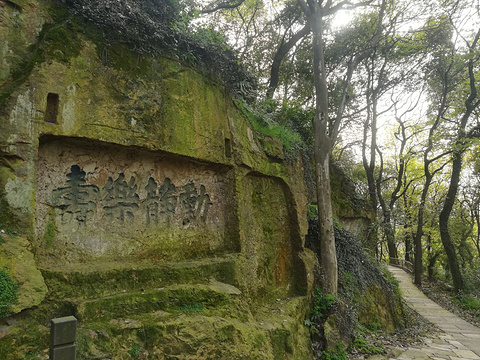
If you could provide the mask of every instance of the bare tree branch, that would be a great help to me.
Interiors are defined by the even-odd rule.
[[[223,10],[234,9],[238,7],[243,4],[246,0],[239,0],[235,2],[229,1],[217,4],[216,7],[199,10],[203,14],[207,14],[215,12],[219,10]]]
[[[369,5],[374,1],[372,0],[364,1],[357,3],[352,3],[351,1],[345,0],[344,0],[334,6],[331,6],[332,1],[327,2],[327,4],[324,10],[323,15],[326,16],[333,14],[340,10],[345,9],[353,9]]]
[[[282,42],[282,43],[275,54],[271,67],[271,70],[269,84],[266,95],[266,99],[271,99],[278,85],[280,68],[283,59],[288,53],[296,44],[296,43],[310,32],[310,24],[308,23],[301,30],[296,33],[286,42]]]

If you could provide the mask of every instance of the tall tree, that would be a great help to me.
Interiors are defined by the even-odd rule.
[[[449,268],[451,272],[455,292],[458,293],[464,288],[463,280],[456,254],[455,248],[451,239],[448,224],[457,193],[460,180],[460,175],[462,168],[462,157],[466,147],[467,141],[467,123],[473,112],[477,109],[480,104],[476,84],[477,80],[476,75],[480,59],[480,55],[477,46],[480,36],[480,29],[478,29],[472,41],[465,40],[465,44],[468,51],[466,55],[467,79],[468,87],[463,95],[468,95],[464,103],[463,113],[460,118],[459,126],[452,157],[452,169],[449,187],[444,204],[439,216],[440,233],[442,241],[448,260]]]
[[[454,71],[452,62],[449,63],[443,63],[434,69],[441,69],[441,75],[438,76],[438,83],[435,83],[437,91],[433,108],[435,108],[436,113],[432,122],[428,130],[428,134],[423,152],[423,164],[424,182],[417,215],[417,227],[414,239],[414,249],[415,253],[414,262],[414,281],[416,285],[422,286],[423,262],[423,247],[422,242],[424,221],[425,207],[430,186],[435,175],[442,170],[447,165],[447,161],[433,169],[431,168],[440,160],[451,153],[451,149],[438,152],[431,158],[438,136],[437,132],[449,108],[449,95],[452,90],[451,73]],[[427,32],[435,32],[439,27],[444,28],[445,22],[441,22],[433,24],[428,22],[426,29]]]
[[[405,189],[403,182],[403,174],[405,170],[405,160],[408,152],[405,148],[407,143],[415,133],[407,134],[406,130],[410,127],[403,118],[415,109],[419,103],[411,100],[403,101],[404,89],[419,81],[418,70],[425,58],[425,47],[417,41],[418,36],[414,30],[404,31],[398,30],[412,22],[411,18],[417,11],[410,1],[400,2],[390,6],[386,14],[388,20],[381,40],[366,59],[362,63],[362,69],[360,86],[364,89],[366,110],[363,123],[362,160],[367,177],[370,201],[376,218],[378,202],[383,213],[382,223],[383,233],[386,240],[390,258],[397,258],[397,253],[393,227],[391,223],[393,208],[401,193]],[[385,180],[382,173],[383,167],[377,163],[377,156],[382,157],[377,135],[379,125],[384,117],[390,117],[395,106],[395,119],[399,125],[395,138],[400,145],[395,177],[396,183],[389,197],[381,187]],[[371,231],[371,246],[376,246],[378,236],[376,231]],[[400,117],[396,108],[397,104],[402,102],[402,108],[407,109]],[[383,98],[390,90],[394,93],[403,95],[391,96],[389,101]]]
[[[443,111],[441,106],[435,119],[429,130],[426,147],[423,151],[423,162],[424,182],[417,215],[417,227],[414,239],[414,249],[415,253],[414,262],[414,281],[416,285],[420,286],[422,285],[423,263],[423,252],[422,237],[424,234],[423,228],[425,221],[424,222],[425,207],[430,186],[435,175],[442,170],[447,165],[447,161],[433,169],[430,167],[436,163],[451,152],[450,150],[445,151],[438,154],[432,158],[429,158],[434,146],[434,138],[444,112]]]
[[[381,186],[382,182],[383,164],[383,160],[382,153],[378,150],[379,156],[380,154],[381,164],[379,174],[377,181],[377,190],[383,214],[383,230],[387,243],[389,258],[398,258],[397,249],[395,239],[394,229],[391,221],[395,204],[403,195],[408,189],[414,179],[410,179],[409,181],[404,181],[405,174],[407,170],[408,160],[408,156],[412,153],[412,148],[406,150],[407,142],[410,140],[416,135],[416,131],[407,134],[407,128],[411,127],[406,125],[403,116],[399,116],[396,108],[395,110],[396,115],[395,118],[399,125],[397,131],[394,135],[397,140],[400,144],[399,151],[396,155],[397,159],[396,173],[395,178],[394,188],[390,195],[390,200],[387,202],[384,198]],[[407,109],[403,115],[413,110],[411,109]]]
[[[325,40],[324,35],[326,17],[335,13],[345,7],[355,7],[362,6],[372,3],[373,1],[360,2],[353,4],[349,1],[343,1],[335,3],[331,0],[297,0],[310,24],[313,35],[313,66],[315,90],[315,102],[316,108],[314,120],[314,154],[316,177],[317,198],[319,227],[321,283],[325,292],[337,294],[337,282],[338,276],[331,199],[330,178],[329,169],[330,155],[334,144],[337,139],[347,99],[348,89],[354,73],[359,63],[368,56],[380,39],[382,33],[384,13],[387,1],[382,0],[380,10],[378,14],[376,31],[370,41],[370,46],[357,54],[352,54],[348,62],[346,71],[343,80],[343,85],[340,98],[335,115],[331,118],[329,104],[327,81],[327,76],[325,68],[325,50],[324,46]]]

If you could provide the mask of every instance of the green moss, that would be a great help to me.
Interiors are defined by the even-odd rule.
[[[45,245],[46,243],[47,248],[52,248],[53,246],[54,240],[57,233],[57,229],[55,221],[55,209],[51,208],[48,215],[49,219],[48,224],[47,222],[46,229],[44,235]]]
[[[394,331],[396,326],[398,325],[401,319],[401,313],[402,309],[398,308],[398,309],[393,308],[396,303],[398,307],[401,307],[401,303],[389,298],[388,293],[377,285],[372,285],[367,288],[361,299],[361,304],[359,314],[359,322],[367,327],[373,327],[390,333]]]
[[[15,171],[21,166],[25,164],[25,161],[12,151],[13,150],[0,149],[0,230],[4,230],[8,234],[12,236],[18,235],[19,231],[25,228],[21,225],[23,220],[25,220],[25,215],[18,211],[9,203],[6,191],[8,183],[16,180]],[[10,130],[7,125],[4,133],[8,134]],[[0,94],[1,92],[1,86],[0,88]],[[6,125],[5,123],[1,125]]]
[[[270,332],[270,337],[273,349],[274,359],[283,359],[287,358],[293,354],[292,334],[288,330],[284,329],[276,329]]]
[[[77,349],[78,360],[104,358],[129,359],[135,356],[141,358],[162,356],[237,360],[244,359],[247,353],[251,359],[275,360],[280,359],[291,359],[306,360],[311,359],[309,342],[302,342],[308,335],[297,323],[305,299],[296,298],[279,302],[263,309],[261,318],[253,318],[245,305],[245,300],[235,297],[228,305],[221,302],[212,307],[205,305],[206,298],[197,303],[203,305],[203,311],[191,301],[193,295],[198,299],[199,292],[186,291],[189,305],[174,306],[168,311],[152,310],[153,312],[123,316],[119,312],[115,317],[96,318],[92,321],[82,321],[82,326],[78,328]],[[46,302],[37,309],[27,310],[22,318],[18,318],[10,334],[0,339],[0,358],[11,359],[22,358],[48,349],[48,323],[51,318],[75,314],[68,303]],[[179,304],[180,296],[172,297]]]
[[[0,272],[0,318],[3,318],[9,315],[11,305],[17,300],[18,296],[18,286],[14,283],[12,279],[5,269],[1,269]]]
[[[203,286],[195,286],[187,287],[183,286],[174,289],[170,289],[146,291],[139,293],[125,294],[97,300],[81,302],[77,305],[77,316],[83,321],[88,321],[130,316],[136,314],[147,313],[160,310],[164,311],[183,312],[198,312],[215,307],[224,306],[229,302],[228,295],[211,290]]]
[[[56,312],[57,306],[49,304],[46,306],[41,306],[33,311],[25,311],[24,316],[15,318],[15,325],[11,326],[11,331],[5,336],[0,339],[0,359],[16,359],[20,360],[27,359],[44,359],[37,354],[44,354],[49,345],[49,323],[52,318],[67,315],[71,315],[64,312]],[[42,317],[41,321],[36,317]]]
[[[64,5],[58,2],[53,2],[55,3],[51,3],[47,8],[47,11],[50,16],[55,23],[59,23],[67,19],[69,15],[68,8]]]
[[[10,95],[28,79],[34,67],[48,59],[52,59],[64,62],[68,62],[71,57],[78,56],[83,45],[76,35],[73,29],[64,24],[59,24],[45,23],[35,43],[29,46],[27,53],[24,58],[23,62],[19,63],[16,68],[12,71],[10,78],[0,88],[0,107]]]
[[[214,261],[207,259],[203,261],[157,265],[159,264],[143,265],[132,263],[95,263],[95,271],[91,270],[92,265],[86,264],[83,268],[78,265],[71,269],[65,268],[56,271],[43,269],[42,273],[49,288],[49,296],[54,299],[73,298],[93,298],[121,293],[126,289],[133,291],[177,284],[207,283],[212,279],[229,284],[233,284],[235,275],[234,263],[228,259],[218,259]],[[123,264],[124,268],[118,266]]]
[[[129,49],[126,45],[120,44],[114,44],[104,49],[104,55],[107,59],[107,65],[131,75],[138,77],[144,76],[150,73],[150,62],[149,58],[135,52]]]
[[[45,27],[45,33],[44,40],[45,44],[44,51],[44,56],[48,59],[55,59],[55,60],[67,63],[70,59],[79,55],[83,46],[81,41],[77,37],[75,33],[71,28],[67,28],[66,25],[59,24],[48,27],[50,26]]]
[[[0,230],[3,230],[9,234],[13,235],[17,234],[18,227],[19,223],[17,218],[11,209],[5,197],[2,184],[2,181],[0,181]]]
[[[300,135],[289,129],[283,126],[265,118],[259,113],[254,111],[249,105],[241,101],[236,101],[236,104],[246,118],[248,119],[255,131],[261,134],[274,137],[280,139],[288,154],[294,154],[303,143]]]

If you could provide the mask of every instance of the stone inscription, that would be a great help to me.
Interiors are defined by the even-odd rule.
[[[208,211],[212,203],[204,185],[200,185],[190,182],[180,187],[175,186],[167,176],[160,185],[152,176],[145,187],[146,196],[143,200],[137,193],[138,187],[134,176],[126,180],[124,173],[119,173],[116,179],[109,177],[103,188],[87,183],[85,171],[77,165],[72,165],[66,179],[65,186],[57,188],[52,191],[53,206],[60,210],[62,223],[68,224],[74,221],[83,226],[94,217],[99,211],[103,211],[103,219],[109,222],[128,223],[132,222],[138,217],[144,217],[146,225],[157,224],[162,221],[168,221],[168,217],[180,216],[184,226],[194,223],[205,223]]]

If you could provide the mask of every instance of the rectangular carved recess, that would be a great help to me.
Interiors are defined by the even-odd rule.
[[[54,93],[48,93],[47,98],[47,102],[44,120],[45,122],[53,124],[57,124],[58,123],[57,119],[58,115],[59,101],[59,95]]]
[[[214,256],[237,249],[230,236],[235,221],[232,209],[233,189],[233,175],[230,168],[199,163],[163,153],[150,152],[121,146],[75,139],[50,138],[40,143],[37,167],[36,222],[37,246],[44,251],[45,259],[54,257],[63,261],[79,262],[98,259],[139,257],[170,261]]]

